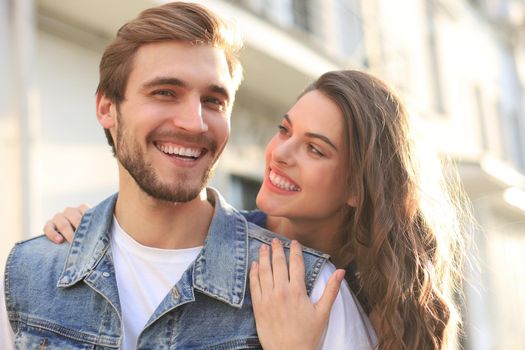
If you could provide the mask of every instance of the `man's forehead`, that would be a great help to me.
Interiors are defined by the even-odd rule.
[[[162,42],[142,45],[137,51],[130,74],[130,78],[133,77],[137,78],[143,83],[151,80],[157,77],[168,77],[177,78],[184,81],[188,84],[198,84],[204,86],[221,86],[229,91],[233,94],[233,81],[224,50],[205,44],[199,44],[197,45],[185,42],[173,41]]]

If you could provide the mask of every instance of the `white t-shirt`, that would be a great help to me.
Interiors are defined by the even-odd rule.
[[[328,327],[323,336],[319,349],[326,350],[368,350],[377,348],[377,338],[371,323],[352,292],[350,290],[346,281],[342,281],[340,290],[332,307],[329,319]],[[314,285],[310,298],[311,302],[317,302],[320,298],[331,275],[336,269],[332,263],[328,262],[322,268],[319,276]]]
[[[114,217],[112,228],[111,247],[115,270],[123,322],[122,350],[134,350],[140,333],[157,307],[178,281],[186,270],[196,258],[203,246],[185,249],[162,249],[145,246],[137,242],[122,229]]]
[[[123,337],[122,350],[134,350],[137,338],[156,308],[179,280],[184,272],[195,259],[203,247],[198,247],[186,249],[161,249],[144,246],[138,243],[120,228],[115,218],[112,227],[112,250],[123,320]],[[341,289],[334,303],[330,316],[328,327],[324,335],[319,349],[326,350],[346,349],[351,350],[366,350],[373,349],[376,342],[376,337],[368,320],[357,303],[347,284],[343,282]],[[13,345],[14,335],[10,326],[5,305],[3,277],[0,286],[0,349],[11,349]],[[318,301],[322,294],[329,278],[336,268],[330,263],[326,263],[322,269],[319,277],[314,285],[310,298],[314,302]]]

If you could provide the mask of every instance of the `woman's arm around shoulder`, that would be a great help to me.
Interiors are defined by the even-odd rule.
[[[63,243],[64,239],[68,242],[73,241],[74,232],[80,223],[83,215],[90,208],[87,204],[82,204],[77,207],[66,207],[63,212],[55,214],[53,218],[45,223],[43,230],[48,239],[57,244]]]

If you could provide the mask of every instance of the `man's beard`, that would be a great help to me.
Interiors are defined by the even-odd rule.
[[[132,177],[143,192],[156,199],[172,202],[187,202],[195,199],[208,183],[214,171],[217,159],[217,143],[213,140],[202,137],[175,134],[171,132],[158,133],[157,135],[169,136],[173,139],[192,141],[200,140],[199,144],[204,144],[211,156],[215,158],[208,168],[204,172],[200,181],[199,185],[192,188],[189,187],[188,180],[193,180],[186,174],[178,174],[178,182],[167,184],[160,182],[154,167],[150,163],[145,160],[145,153],[141,148],[138,142],[131,136],[127,134],[120,112],[117,112],[118,127],[116,137],[116,156],[119,161]]]

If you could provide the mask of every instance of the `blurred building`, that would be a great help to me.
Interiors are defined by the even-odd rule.
[[[277,123],[307,83],[325,71],[345,67],[371,70],[398,88],[408,103],[413,116],[421,125],[424,136],[442,152],[456,160],[481,227],[474,238],[480,267],[469,270],[465,306],[465,339],[459,340],[466,349],[525,349],[525,156],[525,2],[521,0],[233,0],[209,0],[200,2],[237,23],[244,35],[245,43],[242,59],[245,70],[245,80],[238,94],[232,121],[232,137],[212,183],[237,207],[251,208],[263,173],[264,146],[276,129]],[[0,254],[2,265],[13,242],[40,233],[45,220],[65,206],[85,202],[96,203],[117,189],[116,165],[94,113],[94,94],[98,80],[98,65],[102,50],[121,24],[134,17],[140,10],[164,2],[151,0],[92,0],[86,1],[32,0],[0,0],[0,166],[0,220],[3,224]]]

